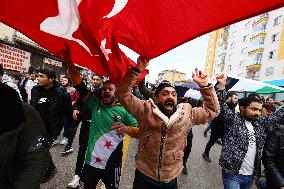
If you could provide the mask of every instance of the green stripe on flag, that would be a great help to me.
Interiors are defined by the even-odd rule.
[[[266,94],[275,93],[284,92],[284,87],[283,90],[277,89],[278,88],[274,88],[267,86],[264,87],[259,89],[255,91],[256,93],[261,94]]]

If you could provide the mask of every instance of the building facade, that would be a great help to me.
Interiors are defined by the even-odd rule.
[[[184,81],[186,78],[186,73],[181,72],[174,70],[166,70],[162,71],[162,72],[158,74],[158,81],[157,79],[156,84],[159,84],[161,81],[166,80],[172,83],[173,84],[178,81]]]
[[[52,54],[24,35],[16,30],[0,22],[0,64],[2,64],[7,73],[27,72],[30,66],[37,67],[49,67],[54,69],[58,73],[67,73],[67,67],[65,63],[60,59],[56,57]]]
[[[209,34],[208,46],[207,51],[205,69],[205,71],[208,75],[210,79],[213,79],[213,76],[217,73],[224,69],[226,53],[228,43],[229,27],[225,27],[220,29],[219,29],[210,33]]]
[[[207,53],[211,51],[212,55],[206,57],[206,70],[209,76],[215,75],[215,73],[223,71],[229,74],[261,81],[265,81],[284,80],[284,7],[276,10],[250,18],[246,20],[239,22],[218,30],[210,33],[215,33],[217,40],[214,40],[213,44],[208,45]],[[215,51],[210,50],[214,45],[216,46]],[[214,56],[214,64],[210,58]],[[210,66],[208,66],[207,62],[211,62]],[[213,69],[207,69],[212,65]]]

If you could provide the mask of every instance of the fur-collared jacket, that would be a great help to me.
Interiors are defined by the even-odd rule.
[[[120,100],[125,109],[135,117],[139,124],[139,139],[138,150],[136,156],[136,168],[146,176],[158,181],[164,182],[168,182],[176,178],[181,172],[183,168],[182,161],[184,148],[186,144],[186,137],[193,125],[205,123],[217,116],[220,110],[216,94],[212,86],[201,88],[200,91],[204,98],[204,107],[193,108],[187,103],[182,103],[178,105],[175,113],[169,118],[162,113],[152,100],[140,100],[131,93],[131,90],[139,76],[140,75],[130,68],[122,80],[116,91],[116,95]]]

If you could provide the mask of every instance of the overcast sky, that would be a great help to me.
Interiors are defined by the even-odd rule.
[[[178,71],[186,73],[186,77],[187,79],[191,78],[191,74],[196,67],[202,70],[204,70],[206,55],[207,46],[208,40],[208,34],[206,34],[189,42],[178,47],[158,57],[150,61],[150,64],[148,68],[150,73],[146,78],[153,84],[158,77],[158,73],[164,70],[171,69],[175,69]],[[136,62],[138,56],[135,52],[131,51],[125,47],[122,47],[122,49],[130,58]]]

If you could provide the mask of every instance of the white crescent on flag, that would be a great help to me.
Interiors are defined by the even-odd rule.
[[[57,16],[53,17],[49,17],[44,20],[40,25],[40,30],[50,34],[70,40],[77,42],[80,45],[86,50],[88,51],[91,56],[92,56],[92,54],[89,48],[84,42],[79,39],[77,39],[72,36],[73,34],[78,28],[80,24],[80,16],[78,11],[78,7],[81,2],[81,0],[74,1],[74,0],[67,1],[65,0],[57,0],[59,14]]]
[[[129,0],[115,0],[115,1],[112,11],[107,15],[103,17],[106,18],[110,18],[114,16],[123,10],[126,5],[127,5],[128,1]]]

